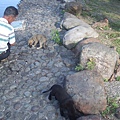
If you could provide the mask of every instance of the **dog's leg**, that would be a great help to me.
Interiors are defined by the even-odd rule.
[[[40,47],[38,48],[42,48],[42,42],[40,40],[39,43]]]
[[[34,39],[35,43],[34,41],[34,47],[36,47],[38,43],[38,41],[36,37]]]
[[[51,100],[52,100],[52,92],[50,92],[48,99]]]
[[[60,112],[61,116],[65,117],[63,110],[62,106],[61,108],[60,106]]]
[[[67,120],[69,120],[68,111],[67,111],[65,107],[64,109],[65,106],[60,105],[60,115],[62,116]]]

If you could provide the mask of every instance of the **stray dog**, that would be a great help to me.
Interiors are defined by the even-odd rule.
[[[47,39],[46,38],[45,36],[41,34],[39,34],[32,36],[28,41],[28,45],[31,49],[31,47],[36,47],[37,45],[38,43],[39,45],[39,47],[37,47],[38,49],[43,47],[44,48],[45,48]]]
[[[72,98],[66,91],[66,90],[59,85],[56,84],[54,85],[48,90],[41,93],[45,93],[51,91],[48,98],[50,100],[52,100],[52,96],[54,96],[57,101],[58,99],[58,101],[60,105],[60,112],[61,116],[65,117],[66,120],[68,119],[71,120],[75,120],[79,117],[82,116],[82,113],[78,112],[76,108],[75,107],[74,102]]]
[[[102,31],[104,27],[108,27],[109,26],[109,22],[108,19],[105,19],[98,22],[95,22],[92,26],[93,28],[97,28],[97,27],[101,29]]]

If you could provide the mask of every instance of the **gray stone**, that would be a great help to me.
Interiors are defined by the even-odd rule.
[[[100,42],[100,40],[99,39],[90,37],[90,38],[85,39],[79,42],[78,43],[72,51],[74,52],[76,56],[79,56],[83,46],[87,44],[89,44],[95,42]]]
[[[62,0],[65,2],[72,2],[76,0],[74,0]]]
[[[14,109],[16,110],[20,109],[21,105],[22,104],[18,102],[14,104]]]
[[[78,120],[106,120],[104,119],[99,115],[86,115],[88,116],[84,116],[77,119]]]
[[[82,4],[81,6],[80,2],[73,1],[75,2],[67,2],[65,5],[65,11],[66,11],[74,15],[79,16],[81,15],[82,11]]]
[[[81,26],[81,25],[86,27],[90,27],[90,25],[83,21],[84,20],[79,19],[75,16],[67,12],[65,12],[64,15],[63,19],[61,23],[61,27],[62,27],[68,30],[75,27],[80,26]]]
[[[23,94],[27,97],[30,97],[31,93],[28,91],[27,91]]]
[[[5,118],[8,119],[11,117],[12,111],[7,111],[5,114]]]
[[[35,114],[31,115],[32,116],[28,119],[31,120],[37,120],[37,116],[38,115]]]
[[[39,81],[42,82],[49,81],[49,78],[47,77],[41,77]]]
[[[92,58],[93,59],[95,63],[95,67],[94,70],[95,68],[98,72],[99,73],[101,74],[103,78],[108,80],[114,72],[115,67],[117,60],[118,62],[119,57],[118,53],[113,49],[115,48],[110,48],[110,47],[100,43],[92,43],[90,44],[84,45],[82,48],[80,55],[80,64],[84,67],[85,67],[88,61],[88,60]]]
[[[31,109],[31,111],[36,112],[41,108],[37,105],[35,107],[34,105]]]
[[[4,116],[3,112],[0,111],[0,118],[1,120]]]
[[[74,46],[75,48],[75,46],[77,43],[85,38],[94,37],[92,38],[97,38],[98,37],[98,33],[91,27],[89,27],[91,26],[87,27],[83,25],[79,25],[81,26],[78,26],[69,30],[70,31],[67,31],[63,39],[63,43],[68,49],[72,49]]]
[[[103,78],[96,72],[94,71],[89,71],[85,70],[71,75],[68,75],[66,78],[66,86],[68,93],[70,93],[71,97],[72,95],[75,102],[76,108],[80,111],[81,111],[86,114],[96,114],[104,110],[105,110],[106,106],[107,106],[107,102],[106,97],[107,97],[105,93],[104,86]]]

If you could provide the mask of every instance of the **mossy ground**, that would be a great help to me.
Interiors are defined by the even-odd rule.
[[[120,54],[120,0],[84,0],[85,2],[86,8],[88,9],[87,11],[83,11],[82,15],[85,21],[89,23],[89,24],[93,24],[91,23],[102,20],[106,18],[107,18],[109,22],[109,26],[101,30],[101,29],[96,28],[96,30],[99,34],[99,39],[100,39],[102,43],[107,44],[111,46],[114,46],[119,54]]]

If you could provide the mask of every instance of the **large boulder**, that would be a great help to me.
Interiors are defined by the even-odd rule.
[[[87,26],[82,25],[78,26],[74,28],[73,28],[66,32],[63,38],[63,43],[68,49],[72,49],[77,43],[85,38],[94,37],[92,38],[97,38],[98,36],[98,34],[92,27],[88,26]]]
[[[93,59],[95,63],[95,67],[94,67],[97,71],[97,72],[101,74],[103,78],[109,80],[107,79],[111,79],[110,78],[114,72],[115,66],[118,60],[119,60],[119,56],[117,52],[113,49],[115,48],[110,48],[110,47],[100,43],[95,42],[97,43],[91,43],[83,46],[80,54],[80,64],[84,67],[85,67],[88,61],[88,60]]]
[[[80,16],[80,15],[82,12],[82,4],[81,6],[80,2],[76,2],[72,1],[73,2],[67,2],[65,6],[65,11],[66,11],[74,15],[79,16]]]
[[[72,97],[73,95],[73,99],[75,103],[76,107],[79,111],[84,113],[85,114],[96,114],[104,110],[105,110],[107,103],[106,96],[104,88],[104,85],[103,78],[97,73],[98,72],[85,70],[83,71],[69,75],[66,78],[66,88],[69,94],[71,94]]]
[[[84,20],[79,19],[75,16],[67,12],[65,12],[64,15],[63,19],[61,23],[61,29],[62,27],[68,30],[75,27],[83,25],[82,26],[90,27],[90,25],[83,21]]]
[[[74,52],[76,56],[79,56],[83,46],[90,43],[96,42],[100,42],[100,40],[96,38],[91,38],[93,37],[82,40],[79,42],[78,43],[72,51]]]
[[[65,34],[63,38],[63,44],[69,49],[75,48],[74,47],[77,43],[85,38],[94,37],[92,38],[97,38],[98,36],[98,34],[90,25],[83,21],[79,19],[75,16],[67,12],[65,12],[63,19],[61,23],[61,27],[62,27],[68,30]]]

